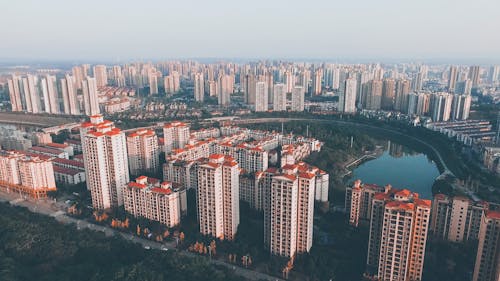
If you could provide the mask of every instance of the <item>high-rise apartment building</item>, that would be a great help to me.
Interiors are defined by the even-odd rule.
[[[448,93],[432,93],[430,100],[430,113],[431,117],[434,122],[444,121],[448,121],[450,119],[453,100],[453,95]]]
[[[316,179],[315,175],[306,171],[302,172],[297,165],[289,165],[282,168],[282,173],[278,173],[272,176],[268,190],[270,196],[269,205],[269,245],[271,253],[279,256],[292,257],[296,254],[309,252],[312,245],[313,229],[314,197]]]
[[[478,66],[470,66],[469,69],[468,77],[472,82],[472,86],[475,87],[479,84],[480,80],[480,67]]]
[[[164,125],[163,130],[164,138],[164,142],[165,152],[168,153],[172,152],[173,149],[183,148],[188,143],[190,135],[190,130],[188,125],[182,122],[175,121],[177,122],[172,122]]]
[[[86,174],[87,186],[91,193],[92,202],[94,209],[106,209],[123,205],[123,188],[129,181],[129,173],[127,151],[125,135],[121,130],[115,127],[113,122],[107,120],[105,121],[101,115],[95,115],[90,117],[90,122],[86,122],[81,125],[80,132],[82,139],[82,147]]]
[[[481,221],[479,235],[479,241],[473,276],[473,281],[496,281],[500,280],[500,211],[490,211],[484,211]]]
[[[296,175],[280,174],[272,177],[270,192],[270,252],[275,255],[290,257],[294,256],[296,254],[297,246],[297,221],[298,181]]]
[[[395,94],[396,84],[394,79],[385,79],[383,80],[382,93],[381,108],[387,110],[392,110],[394,106],[395,100]]]
[[[363,100],[364,108],[371,110],[380,110],[381,108],[382,92],[382,81],[380,80],[372,80],[367,83],[364,86],[363,95],[364,93]]]
[[[232,76],[228,75],[220,75],[217,81],[217,88],[218,104],[222,106],[228,106],[230,103],[230,96],[233,91],[233,82],[234,80]]]
[[[41,86],[43,98],[44,110],[46,113],[56,114],[60,113],[60,108],[59,104],[57,86],[56,81],[56,77],[52,75],[48,75],[41,79]]]
[[[80,115],[80,109],[78,105],[78,102],[76,92],[75,83],[73,77],[69,75],[64,76],[66,77],[60,80],[61,88],[61,92],[63,100],[64,113],[66,114],[73,115]]]
[[[286,111],[286,104],[287,100],[285,84],[279,83],[274,85],[274,89],[273,91],[274,95],[273,106],[273,111]]]
[[[140,176],[134,181],[128,183],[123,189],[124,205],[126,211],[136,217],[140,217],[159,222],[170,228],[177,226],[181,220],[181,215],[182,203],[186,204],[185,190],[181,190],[173,188],[171,182],[161,182],[157,179],[144,176]]]
[[[470,95],[472,90],[472,81],[469,79],[465,79],[464,81],[458,82],[456,88],[455,93],[460,94]]]
[[[367,262],[368,267],[373,270],[377,269],[378,280],[395,280],[399,281],[414,280],[421,280],[424,261],[427,233],[430,221],[431,201],[427,200],[419,199],[418,194],[405,189],[401,190],[387,188],[384,192],[378,193],[373,197],[370,227],[370,233]]]
[[[395,110],[403,112],[407,112],[408,110],[408,97],[410,90],[410,83],[408,80],[400,79],[396,81],[396,83],[394,109]]]
[[[82,66],[76,66],[72,67],[72,76],[74,77],[75,87],[78,89],[82,89],[82,81],[85,79],[86,75],[85,73],[84,75],[84,71]]]
[[[158,139],[155,132],[151,130],[142,129],[129,134],[128,134],[126,139],[127,143],[128,159],[130,174],[137,176],[143,174],[156,174],[159,170],[159,158],[160,152],[158,144]]]
[[[107,69],[105,65],[97,65],[93,67],[93,73],[95,80],[96,78],[96,83],[97,87],[102,87],[107,85],[108,83]]]
[[[291,107],[291,111],[296,111],[300,112],[304,111],[304,91],[302,87],[298,86],[297,86],[292,89]]]
[[[14,111],[22,111],[23,107],[21,97],[20,82],[20,78],[14,75],[13,74],[12,79],[7,80],[11,106],[11,110]]]
[[[207,159],[199,160],[197,171],[198,180],[197,191],[198,217],[201,235],[210,235],[220,239],[233,240],[235,237],[239,223],[239,170],[238,163],[230,157],[218,154],[213,154]]]
[[[47,196],[47,192],[56,190],[56,187],[52,162],[49,157],[34,157],[17,152],[1,150],[0,153],[0,184],[4,187],[8,188],[13,191],[21,193],[34,198],[44,198]]]
[[[458,70],[456,66],[450,66],[448,77],[448,92],[453,93],[454,93],[456,89],[456,85],[458,78]]]
[[[362,220],[366,221],[370,220],[371,216],[372,206],[372,201],[375,194],[382,192],[387,188],[391,187],[384,187],[373,184],[364,184],[359,180],[355,180],[352,186],[346,187],[345,200],[345,207],[346,211],[349,215],[349,223],[353,226],[357,227]]]
[[[284,83],[286,86],[286,91],[287,93],[291,93],[293,88],[294,88],[295,84],[295,77],[291,71],[286,71],[284,74]]]
[[[247,104],[251,105],[255,103],[256,87],[255,89],[256,83],[255,76],[252,74],[246,74],[243,80],[244,101]]]
[[[500,71],[500,66],[496,65],[497,66],[491,66],[489,71],[488,74],[488,80],[491,84],[492,83],[498,82]]]
[[[450,197],[443,194],[435,194],[433,201],[433,205],[431,215],[430,232],[433,238],[443,240],[459,243],[472,240],[478,240],[481,218],[483,214],[488,208],[488,204],[485,202],[474,202],[468,198],[460,196]]]
[[[338,110],[342,112],[349,113],[355,113],[356,111],[356,91],[357,83],[356,79],[350,78],[345,80],[345,84],[344,91],[340,94],[339,99],[339,106]]]
[[[449,117],[453,120],[467,120],[469,117],[470,109],[472,98],[470,95],[453,95],[452,108],[451,113],[451,117]]]
[[[204,100],[205,89],[204,82],[204,78],[203,73],[196,73],[194,77],[194,95],[195,101],[199,102],[203,102]]]
[[[323,76],[322,69],[317,69],[314,74],[313,79],[313,83],[312,94],[315,95],[320,95],[322,90],[322,80]]]
[[[96,80],[95,78],[87,77],[82,81],[83,98],[84,104],[85,114],[89,116],[96,115],[100,114],[100,112],[98,96]]]
[[[267,83],[265,82],[257,82],[255,88],[256,86],[255,106],[255,111],[258,112],[264,112],[268,110],[268,94]]]
[[[150,95],[154,95],[159,93],[158,76],[159,75],[155,72],[153,72],[149,74],[148,78],[150,91]]]

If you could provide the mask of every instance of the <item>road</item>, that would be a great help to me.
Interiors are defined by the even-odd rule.
[[[17,193],[13,192],[8,192],[4,189],[0,189],[0,202],[7,202],[12,205],[25,207],[32,212],[54,217],[58,221],[64,224],[76,226],[77,230],[87,229],[102,232],[109,237],[119,235],[129,241],[140,244],[144,247],[148,247],[155,250],[176,250],[175,242],[156,242],[138,237],[132,234],[121,232],[112,228],[91,223],[87,221],[67,216],[65,210],[67,206],[62,202],[56,202],[49,199],[41,200],[34,200],[21,196]],[[251,270],[230,264],[220,260],[212,259],[194,254],[187,251],[178,251],[178,254],[189,257],[199,257],[204,258],[213,264],[223,266],[231,270],[236,274],[250,280],[256,280],[283,281],[283,280],[263,273]]]

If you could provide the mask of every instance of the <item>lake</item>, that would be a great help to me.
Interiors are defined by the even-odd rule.
[[[387,148],[381,156],[376,159],[370,160],[361,164],[354,169],[349,182],[350,183],[359,178],[363,183],[371,183],[381,185],[391,184],[395,188],[405,188],[415,192],[419,193],[421,198],[432,199],[432,186],[435,180],[440,174],[435,163],[424,154],[413,151],[402,145],[388,142]]]

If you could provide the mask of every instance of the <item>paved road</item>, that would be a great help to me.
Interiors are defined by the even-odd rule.
[[[85,228],[105,233],[106,236],[111,236],[120,235],[125,239],[140,244],[144,247],[148,247],[152,249],[161,250],[175,250],[175,242],[163,242],[161,243],[141,238],[129,233],[124,233],[109,227],[94,224],[87,221],[74,218],[66,215],[65,210],[67,206],[62,202],[56,202],[48,199],[44,200],[31,200],[16,193],[12,192],[8,192],[4,189],[0,189],[0,202],[8,202],[12,205],[25,207],[33,212],[53,217],[59,222],[76,226],[78,230],[85,229]],[[219,260],[211,259],[204,257],[185,251],[179,251],[178,253],[184,256],[191,257],[200,257],[205,258],[213,264],[224,266],[233,271],[238,275],[250,280],[256,280],[283,281],[281,279],[262,273],[247,269]]]

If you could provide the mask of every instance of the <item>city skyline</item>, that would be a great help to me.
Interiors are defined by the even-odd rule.
[[[421,1],[411,4],[387,0],[380,2],[346,3],[313,1],[306,3],[275,1],[266,3],[259,1],[243,6],[225,1],[209,2],[158,3],[148,2],[140,6],[128,1],[98,3],[94,1],[87,1],[76,8],[69,7],[59,0],[52,0],[47,2],[25,1],[6,5],[5,16],[0,19],[0,24],[11,27],[0,31],[0,36],[7,39],[0,47],[0,61],[26,60],[47,61],[53,60],[70,61],[91,60],[122,61],[138,59],[197,58],[215,59],[220,58],[280,58],[285,59],[326,58],[338,61],[351,61],[356,62],[380,60],[384,61],[403,60],[448,61],[453,59],[478,63],[500,61],[500,40],[494,36],[500,21],[493,13],[500,8],[500,4],[492,1]],[[316,13],[304,13],[303,8],[315,8]]]

